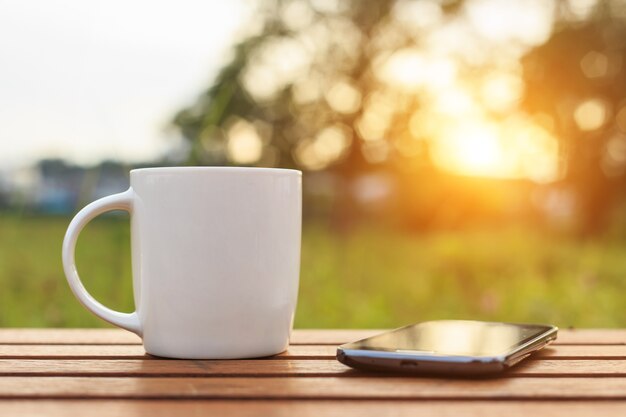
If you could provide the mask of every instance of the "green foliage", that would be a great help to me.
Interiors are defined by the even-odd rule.
[[[439,318],[470,318],[499,320],[552,322],[562,326],[622,327],[626,325],[622,302],[626,287],[626,264],[623,260],[626,242],[609,240],[574,241],[561,237],[544,235],[532,230],[501,230],[458,232],[434,232],[424,236],[364,226],[347,235],[339,235],[321,224],[309,224],[304,227],[301,281],[296,327],[392,327],[423,320]],[[72,295],[63,275],[60,259],[62,237],[69,220],[63,218],[29,218],[0,216],[0,326],[49,326],[86,327],[107,325],[84,309]],[[133,310],[128,221],[123,218],[105,217],[89,225],[81,236],[77,253],[78,267],[89,291],[107,306],[124,311]]]
[[[45,327],[49,326],[72,327],[102,326],[103,322],[85,311],[74,297],[64,277],[61,261],[61,245],[69,219],[57,217],[11,217],[5,216],[0,218],[0,326]],[[76,254],[78,267],[86,287],[94,296],[112,308],[130,312],[133,305],[130,264],[129,225],[125,220],[110,217],[97,220],[88,225],[79,240]]]
[[[560,237],[545,236],[531,230],[455,232],[437,232],[422,236],[372,229],[362,229],[341,239],[323,228],[307,228],[304,240],[300,300],[297,325],[305,327],[392,327],[423,320],[446,318],[468,318],[507,321],[552,322],[562,326],[589,326],[602,327],[623,326],[626,321],[621,304],[626,285],[622,278],[626,273],[626,264],[622,260],[626,246],[624,242],[602,241],[577,242]]]

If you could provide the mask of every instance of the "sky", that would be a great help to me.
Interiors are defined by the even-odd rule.
[[[211,82],[220,66],[228,60],[231,46],[250,16],[250,5],[243,0],[225,2],[194,0],[83,1],[79,0],[38,1],[0,0],[0,168],[17,167],[32,163],[41,158],[62,158],[76,163],[89,164],[110,158],[131,162],[151,160],[180,145],[178,135],[166,128],[176,111],[193,101]]]

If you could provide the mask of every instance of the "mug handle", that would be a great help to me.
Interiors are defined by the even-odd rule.
[[[62,257],[65,274],[71,289],[83,306],[99,317],[108,322],[142,336],[141,325],[136,311],[131,313],[123,313],[115,311],[106,307],[93,298],[84,287],[79,277],[75,263],[75,249],[78,236],[87,223],[104,212],[115,210],[124,210],[132,214],[133,191],[130,187],[127,191],[102,198],[91,203],[78,212],[69,225],[63,242]]]

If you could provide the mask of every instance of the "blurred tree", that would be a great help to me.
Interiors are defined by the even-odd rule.
[[[562,143],[560,147],[564,171],[562,184],[575,193],[581,229],[584,234],[594,234],[604,229],[616,203],[626,197],[626,24],[623,19],[613,17],[612,9],[601,3],[589,20],[575,25],[563,25],[548,42],[530,52],[524,59],[524,77],[527,89],[524,104],[527,110],[536,114],[550,126]]]
[[[268,166],[320,170],[330,166],[341,173],[337,184],[339,201],[335,202],[334,219],[337,226],[346,227],[355,210],[352,194],[348,189],[349,178],[369,167],[359,146],[355,146],[358,134],[354,129],[356,117],[363,112],[362,99],[373,87],[369,64],[373,50],[371,39],[380,22],[388,15],[392,2],[374,0],[356,1],[328,2],[281,1],[262,3],[260,16],[254,24],[259,26],[259,33],[252,34],[236,46],[233,60],[222,69],[213,86],[192,106],[178,113],[174,123],[192,143],[191,164],[226,164]]]
[[[178,113],[174,122],[192,143],[191,163],[226,164],[297,167],[320,169],[343,160],[342,171],[359,171],[368,166],[357,146],[352,146],[358,134],[354,130],[355,120],[363,110],[361,103],[365,93],[373,88],[369,65],[373,46],[370,42],[374,31],[389,12],[392,1],[367,0],[363,1],[327,2],[280,1],[263,3],[256,25],[260,32],[251,35],[236,46],[233,60],[222,69],[213,86],[192,106]]]
[[[623,191],[626,154],[626,120],[623,16],[616,17],[615,1],[584,4],[565,0],[505,3],[485,0],[350,0],[278,0],[260,3],[260,11],[241,42],[234,49],[233,59],[221,70],[214,83],[195,103],[177,114],[174,123],[191,145],[190,164],[294,167],[310,171],[326,170],[336,174],[338,223],[345,223],[355,209],[354,182],[366,172],[383,171],[392,176],[399,191],[396,207],[416,228],[424,228],[435,218],[466,218],[482,212],[490,215],[505,205],[490,196],[485,182],[453,180],[441,168],[502,177],[545,182],[560,180],[574,192],[583,230],[592,232],[600,230],[617,196]],[[494,142],[501,139],[511,142],[508,158]],[[532,190],[518,183],[515,187],[530,196]],[[510,159],[510,155],[525,149],[530,153]]]
[[[177,114],[174,123],[191,144],[190,164],[204,164],[270,166],[292,167],[307,170],[329,170],[336,173],[337,200],[334,205],[339,224],[345,224],[353,214],[355,203],[353,194],[349,188],[352,180],[363,172],[387,165],[395,158],[415,160],[420,159],[433,176],[437,173],[430,166],[426,142],[411,140],[408,123],[411,114],[419,105],[419,96],[398,86],[391,86],[379,73],[380,64],[394,51],[414,44],[413,34],[390,17],[399,2],[391,0],[311,1],[292,0],[261,3],[261,12],[253,25],[256,29],[235,47],[233,59],[221,70],[214,83],[195,103]],[[449,0],[444,7],[432,2],[423,2],[433,15],[453,11],[460,3]]]

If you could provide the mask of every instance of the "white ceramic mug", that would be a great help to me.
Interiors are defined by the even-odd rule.
[[[301,225],[301,175],[300,171],[280,169],[214,167],[176,167],[131,170],[130,187],[127,191],[100,199],[88,205],[75,216],[68,228],[63,244],[63,261],[66,277],[74,294],[85,307],[104,320],[142,336],[147,353],[165,357],[197,359],[219,359],[261,357],[280,353],[288,347],[296,304],[299,276]],[[96,301],[84,288],[77,272],[74,255],[77,238],[83,227],[97,215],[110,210],[125,210],[130,213],[133,280],[136,311],[130,314],[113,311]]]

